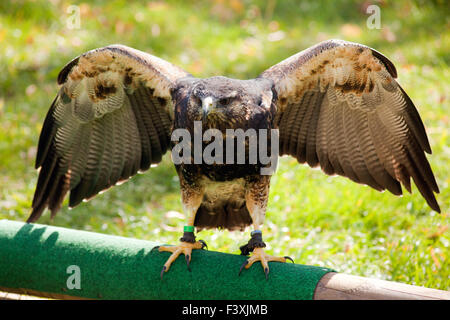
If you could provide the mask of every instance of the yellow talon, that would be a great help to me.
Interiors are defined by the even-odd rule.
[[[187,242],[180,242],[180,244],[176,246],[160,246],[158,249],[160,253],[164,251],[172,253],[164,265],[161,272],[161,280],[165,271],[166,273],[170,268],[171,264],[176,260],[181,253],[185,254],[186,262],[190,272],[190,266],[191,254],[193,249],[202,249],[206,246],[204,241],[200,240],[193,243]]]
[[[263,248],[257,248],[259,247],[255,248],[254,248],[253,252],[250,258],[246,260],[243,264],[240,269],[239,274],[239,276],[243,269],[243,268],[248,269],[251,267],[254,262],[259,261],[260,261],[265,273],[266,279],[268,278],[269,270],[268,262],[273,261],[282,262],[286,262],[287,258],[293,262],[293,261],[290,257],[284,256],[286,257],[276,257],[269,255],[265,253]]]

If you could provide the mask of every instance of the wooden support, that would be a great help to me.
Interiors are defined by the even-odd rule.
[[[0,300],[46,300],[46,298],[42,298],[34,296],[30,296],[25,294],[20,293],[16,293],[7,291],[0,291]]]
[[[324,275],[317,285],[314,295],[314,300],[450,300],[450,292],[446,291],[416,286],[395,282],[368,278],[338,273],[331,272]]]

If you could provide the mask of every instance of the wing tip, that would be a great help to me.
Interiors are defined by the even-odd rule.
[[[45,208],[45,206],[41,205],[40,206],[34,207],[33,207],[29,217],[27,218],[26,223],[33,223],[37,221],[41,216]]]
[[[431,209],[432,209],[438,213],[441,213],[441,209],[436,199],[433,194],[433,197],[426,200]]]

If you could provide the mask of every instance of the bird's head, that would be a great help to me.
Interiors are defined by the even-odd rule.
[[[205,126],[218,129],[230,127],[234,127],[238,124],[248,120],[250,114],[254,108],[268,105],[270,108],[272,96],[270,86],[267,86],[270,95],[264,94],[265,91],[261,90],[261,85],[258,81],[252,80],[239,80],[222,77],[211,77],[213,78],[199,79],[192,85],[188,102],[188,107],[194,121],[202,121]]]

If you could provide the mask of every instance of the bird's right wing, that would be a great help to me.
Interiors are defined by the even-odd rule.
[[[113,45],[87,52],[74,59],[63,68],[58,77],[58,83],[62,85],[46,117],[40,136],[35,167],[40,169],[39,176],[32,204],[32,212],[27,222],[36,221],[47,206],[54,216],[60,208],[66,194],[70,191],[69,206],[74,207],[84,199],[88,199],[121,181],[126,180],[140,171],[147,170],[151,164],[160,162],[164,154],[169,148],[174,109],[170,90],[174,88],[176,80],[190,75],[181,69],[163,60],[146,53],[121,45]]]

